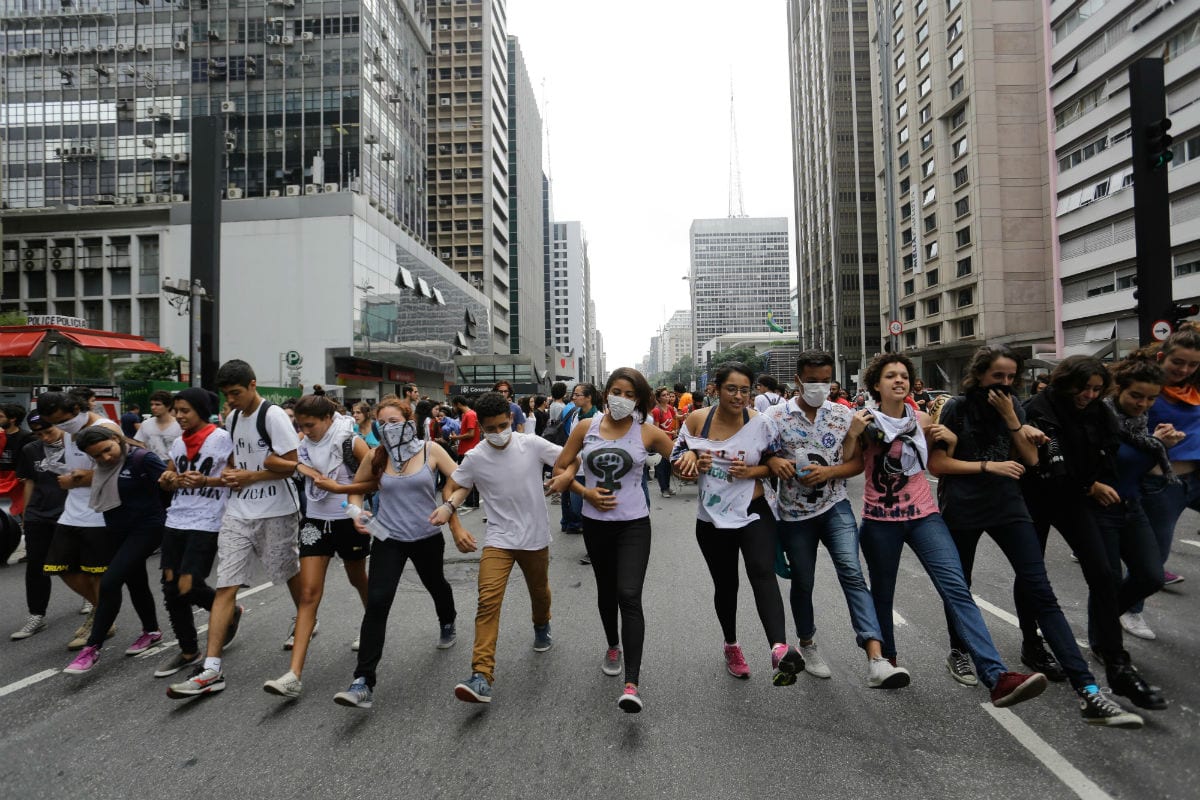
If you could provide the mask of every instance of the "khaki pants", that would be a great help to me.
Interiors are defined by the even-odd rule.
[[[514,562],[520,566],[530,594],[533,625],[544,625],[550,621],[551,594],[548,581],[549,547],[532,551],[484,547],[479,564],[478,586],[479,592],[472,669],[486,677],[490,683],[494,680],[495,655],[502,603]]]

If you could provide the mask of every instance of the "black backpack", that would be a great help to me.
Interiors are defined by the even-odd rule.
[[[256,430],[261,440],[265,442],[268,452],[273,451],[272,440],[266,426],[267,410],[274,405],[270,401],[263,399],[258,410],[258,415],[256,421]],[[304,491],[303,476],[293,475],[289,480],[294,491],[302,517],[306,514],[307,506],[307,499]],[[241,413],[235,409],[229,420],[228,431],[232,440]]]
[[[568,413],[564,412],[559,419],[552,421],[547,425],[542,434],[543,438],[561,447],[566,445],[568,435],[566,427],[568,420],[573,420],[577,418],[580,410],[577,406]]]

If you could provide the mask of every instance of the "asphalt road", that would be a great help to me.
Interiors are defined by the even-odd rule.
[[[244,599],[248,610],[237,642],[226,654],[226,691],[183,703],[165,698],[166,680],[151,677],[160,656],[124,657],[138,623],[127,602],[99,666],[85,677],[60,674],[71,658],[64,645],[80,621],[77,598],[56,582],[45,632],[21,643],[7,640],[25,619],[21,566],[0,570],[0,797],[27,800],[83,794],[94,800],[131,797],[282,798],[766,797],[772,796],[970,798],[1195,798],[1198,782],[1200,688],[1188,669],[1200,660],[1200,549],[1199,518],[1188,511],[1179,528],[1171,568],[1190,580],[1151,599],[1145,616],[1160,638],[1152,643],[1127,637],[1127,646],[1148,679],[1164,687],[1172,706],[1148,717],[1142,731],[1093,728],[1081,722],[1070,688],[1056,683],[1040,698],[1007,711],[991,710],[984,687],[964,688],[950,679],[943,662],[948,646],[940,602],[916,560],[906,553],[896,600],[900,661],[914,673],[911,687],[890,693],[866,688],[864,658],[854,644],[845,605],[827,556],[820,556],[816,593],[818,640],[834,674],[829,681],[802,675],[795,687],[771,687],[769,657],[747,583],[742,583],[740,634],[754,675],[746,682],[725,674],[709,579],[693,536],[695,490],[672,499],[653,498],[654,546],[644,601],[648,630],[642,677],[645,712],[626,716],[615,705],[622,684],[599,671],[605,647],[590,568],[580,565],[582,538],[557,534],[552,548],[553,650],[534,654],[525,585],[515,570],[503,613],[494,701],[488,706],[462,704],[453,698],[453,684],[469,675],[477,565],[457,559],[447,567],[459,612],[459,643],[448,651],[435,650],[437,627],[431,602],[413,575],[406,574],[392,614],[373,710],[337,707],[331,697],[350,683],[361,605],[334,564],[299,699],[291,702],[262,692],[261,683],[286,671],[289,657],[281,648],[293,611],[286,588],[269,585]],[[1020,635],[1012,623],[1011,574],[999,551],[986,539],[976,564],[974,592],[987,603],[984,616],[1003,656],[1018,669]],[[1052,537],[1048,558],[1054,586],[1079,639],[1085,630],[1084,583],[1060,538]],[[465,520],[478,533],[483,523],[476,512]]]

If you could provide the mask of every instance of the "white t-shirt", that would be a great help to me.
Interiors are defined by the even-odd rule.
[[[103,514],[90,509],[91,486],[82,486],[69,489],[63,511],[58,523],[79,527],[101,528],[106,526]],[[96,466],[93,460],[75,445],[75,436],[64,435],[64,464],[71,469],[93,470]],[[93,424],[102,425],[119,429],[119,424],[102,417]]]
[[[160,428],[158,420],[152,417],[143,422],[134,436],[136,440],[144,443],[147,449],[160,456],[164,461],[170,458],[172,446],[182,435],[182,430],[176,419],[170,418],[167,428]]]
[[[281,475],[279,479],[254,483],[234,493],[228,501],[227,513],[236,518],[252,520],[289,515],[299,510],[296,488],[289,476]],[[238,469],[255,471],[264,469],[263,465],[268,453],[267,443],[259,438],[257,427],[258,416],[262,411],[264,404],[260,404],[253,414],[246,415],[238,414],[232,434],[234,449],[234,466]],[[298,437],[286,412],[275,404],[267,409],[266,428],[271,440],[271,451],[280,456],[298,449]],[[232,413],[226,425],[233,423]]]
[[[539,550],[549,546],[551,540],[541,475],[543,465],[553,466],[562,448],[532,433],[513,433],[509,444],[503,449],[496,448],[484,441],[469,451],[453,474],[453,480],[461,486],[477,488],[486,507],[488,518],[484,546],[515,550]]]
[[[680,440],[698,456],[705,451],[712,452],[712,466],[708,472],[700,474],[698,479],[699,495],[697,517],[719,529],[739,529],[759,519],[759,515],[748,511],[758,481],[754,479],[735,479],[729,472],[732,462],[740,457],[747,466],[756,466],[762,462],[764,454],[771,450],[777,440],[777,430],[774,422],[764,415],[756,413],[732,436],[724,440],[705,438],[691,432],[685,423],[680,429]]]
[[[196,487],[176,490],[167,512],[166,527],[180,530],[219,531],[230,492],[226,487]],[[233,449],[233,443],[228,433],[218,428],[210,433],[203,443],[195,460],[188,460],[186,449],[182,436],[172,444],[169,456],[179,473],[195,470],[209,477],[218,476],[225,467]]]

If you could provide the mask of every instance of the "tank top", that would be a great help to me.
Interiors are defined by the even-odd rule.
[[[582,514],[585,518],[607,521],[629,521],[647,517],[650,511],[641,484],[647,452],[643,444],[641,424],[635,421],[623,436],[615,440],[604,439],[599,433],[603,416],[597,416],[587,422],[589,426],[585,435],[581,455],[586,485],[610,489],[616,497],[616,505],[612,510],[600,511],[587,502],[583,503]]]
[[[758,480],[752,479],[735,479],[728,473],[733,461],[739,457],[746,465],[753,466],[761,462],[762,455],[772,447],[777,437],[777,431],[766,415],[757,414],[751,418],[747,410],[743,412],[744,425],[732,436],[723,440],[709,439],[708,435],[715,410],[715,405],[705,418],[705,423],[699,435],[693,434],[685,423],[680,425],[680,440],[697,455],[705,451],[712,452],[712,465],[709,471],[698,476],[699,498],[697,518],[712,524],[719,529],[740,529],[760,519],[759,514],[748,512]]]
[[[899,449],[905,445],[898,439],[886,445],[874,440],[864,449],[865,475],[863,518],[889,522],[905,522],[924,518],[938,512],[938,507],[924,471],[908,477],[898,468],[900,457]]]
[[[304,482],[304,489],[306,493],[306,506],[305,517],[309,519],[325,521],[337,520],[345,517],[342,503],[346,501],[347,495],[315,489],[311,478],[305,477]],[[354,482],[348,467],[343,463],[337,467],[332,477],[339,485],[346,485]]]
[[[436,490],[435,468],[428,460],[428,442],[423,453],[425,461],[421,469],[406,475],[389,474],[386,470],[380,475],[380,484],[376,498],[377,508],[373,535],[380,540],[416,541],[440,534],[440,529],[429,523],[428,518],[439,503],[435,498]]]
[[[1148,429],[1152,432],[1159,423],[1170,423],[1178,430],[1188,434],[1183,440],[1168,450],[1168,456],[1171,461],[1200,461],[1200,407],[1181,402],[1172,402],[1161,394],[1148,411]]]

